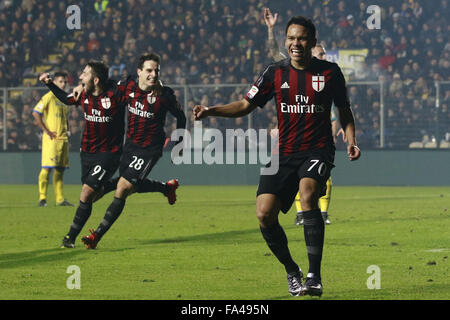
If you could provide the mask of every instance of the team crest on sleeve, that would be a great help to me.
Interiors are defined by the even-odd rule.
[[[109,97],[104,97],[106,98],[102,98],[101,101],[102,107],[105,109],[109,109],[111,106],[111,101]]]
[[[317,92],[319,92],[323,90],[325,86],[325,77],[320,75],[316,76],[312,76],[312,85],[313,89]]]
[[[252,87],[248,93],[247,96],[250,100],[251,99],[256,95],[259,90],[256,86],[252,86]]]
[[[147,100],[149,104],[151,104],[155,103],[156,99],[156,97],[152,96],[151,92],[150,94],[147,95]]]

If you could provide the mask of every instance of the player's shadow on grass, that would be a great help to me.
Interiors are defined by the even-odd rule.
[[[240,242],[253,241],[253,240],[248,238],[242,237],[251,234],[260,234],[260,230],[256,228],[253,229],[229,231],[223,232],[203,234],[194,235],[177,237],[162,239],[155,239],[143,241],[140,243],[145,244],[167,244],[171,243],[194,242],[218,243],[223,244],[226,240],[230,241],[239,239]]]
[[[64,260],[71,259],[76,256],[85,252],[84,250],[65,249],[57,248],[52,248],[50,249],[44,249],[32,251],[19,252],[2,254],[0,256],[0,269],[8,269],[25,266],[44,263]]]

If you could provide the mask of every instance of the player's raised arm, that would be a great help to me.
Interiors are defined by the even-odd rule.
[[[275,26],[278,15],[278,13],[272,14],[269,8],[264,8],[264,20],[268,29],[268,41],[269,51],[271,56],[275,61],[279,61],[284,59],[286,58],[280,51],[275,37],[274,30],[274,26]]]
[[[236,118],[244,116],[248,114],[254,110],[257,106],[251,103],[245,99],[241,99],[243,100],[236,101],[225,105],[219,106],[210,107],[198,105],[195,106],[193,110],[195,120],[200,120],[205,118],[209,116],[215,116],[231,118]]]
[[[76,105],[77,101],[72,94],[69,94],[54,84],[53,81],[50,76],[49,73],[44,73],[40,75],[39,80],[46,85],[61,102],[67,105]]]

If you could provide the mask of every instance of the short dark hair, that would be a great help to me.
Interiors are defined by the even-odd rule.
[[[316,39],[316,29],[314,24],[311,19],[307,18],[303,16],[293,16],[288,22],[285,30],[285,34],[287,34],[288,29],[290,25],[294,24],[301,25],[306,28],[308,33],[308,37],[315,39]]]
[[[102,88],[104,88],[108,79],[109,72],[109,68],[104,62],[100,61],[91,60],[86,64],[92,69],[92,73],[94,77],[98,77],[99,79],[99,83]]]
[[[55,79],[59,77],[64,77],[64,78],[68,76],[66,72],[60,71],[56,72],[55,71],[54,77]]]
[[[158,63],[158,66],[161,62],[161,58],[158,54],[154,53],[145,53],[140,56],[137,67],[138,67],[138,69],[142,70],[143,66],[144,62],[149,60],[154,61]]]

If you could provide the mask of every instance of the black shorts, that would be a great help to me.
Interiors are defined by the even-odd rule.
[[[87,185],[96,191],[100,190],[104,183],[110,179],[114,174],[118,168],[120,163],[120,153],[97,153],[91,154],[82,152],[80,155],[81,159],[81,163],[82,173],[81,179],[82,183]]]
[[[162,155],[161,151],[148,150],[131,146],[127,146],[124,151],[120,163],[120,167],[119,171],[121,177],[125,178],[127,181],[136,186],[142,181],[145,180],[148,175],[159,159]]]
[[[257,196],[267,193],[277,195],[280,199],[282,203],[282,212],[287,213],[292,205],[299,188],[299,183],[302,178],[307,177],[312,178],[319,182],[321,190],[320,197],[326,193],[326,182],[330,176],[331,170],[334,166],[334,151],[322,150],[299,153],[287,156],[279,156],[279,169],[277,173],[273,175],[261,175],[257,192]],[[270,162],[266,167],[271,166]]]

